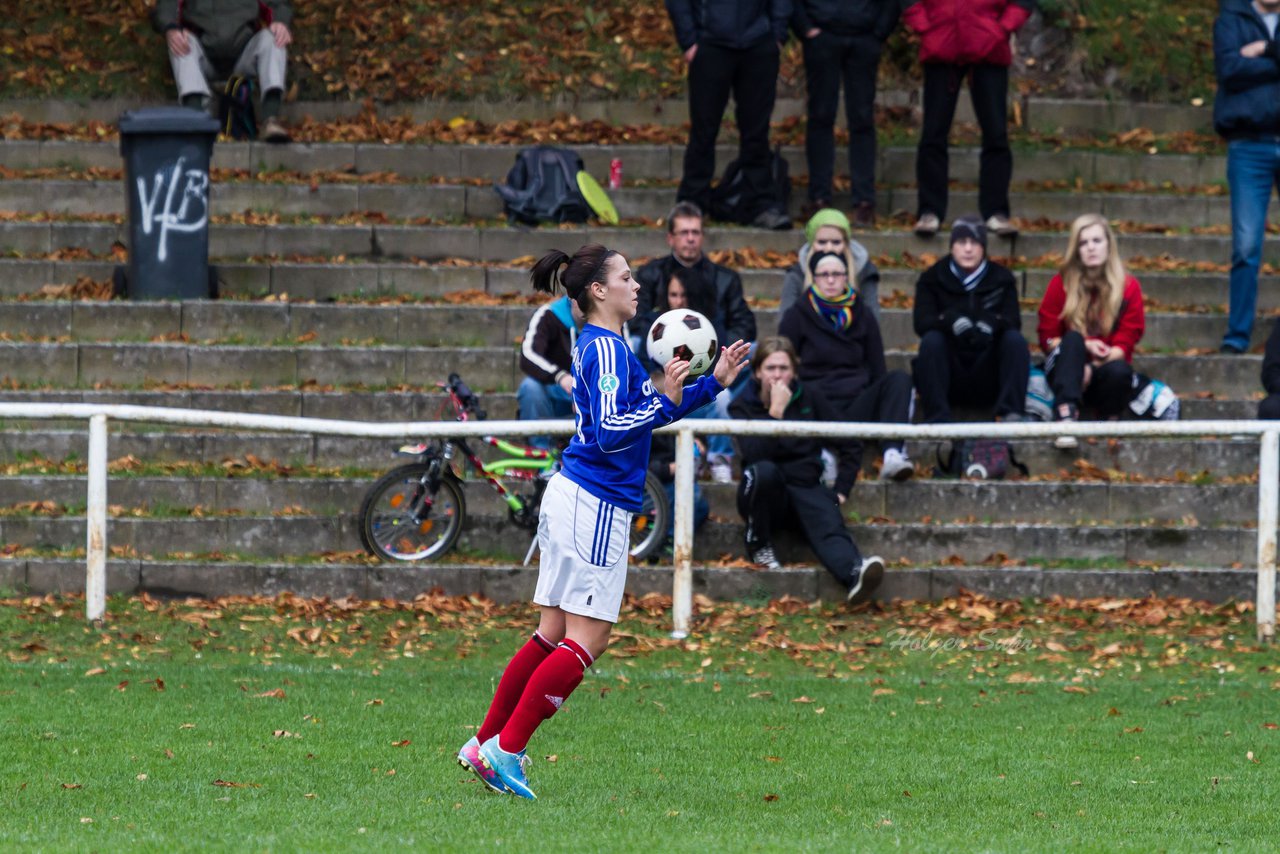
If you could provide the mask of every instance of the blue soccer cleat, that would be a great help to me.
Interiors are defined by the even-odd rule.
[[[509,795],[510,791],[495,772],[485,764],[480,755],[478,740],[474,735],[460,750],[457,756],[457,761],[459,765],[475,774],[491,791]]]
[[[517,753],[509,753],[499,747],[498,736],[495,735],[479,747],[480,758],[487,767],[496,774],[509,793],[528,799],[536,799],[536,795],[530,787],[526,774],[526,768],[531,761],[524,750]]]

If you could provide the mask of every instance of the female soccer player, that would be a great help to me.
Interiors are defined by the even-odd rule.
[[[641,507],[652,431],[706,404],[739,376],[750,346],[740,340],[723,349],[712,374],[684,387],[690,363],[677,359],[666,365],[662,390],[656,389],[623,337],[624,325],[636,314],[638,289],[625,258],[600,244],[582,246],[572,257],[554,250],[535,263],[530,276],[535,290],[553,294],[559,286],[578,304],[587,320],[573,350],[572,375],[576,431],[563,455],[563,469],[549,481],[542,500],[538,536],[541,557],[534,601],[542,609],[538,629],[507,665],[480,730],[460,749],[457,761],[495,791],[535,799],[525,771],[527,742],[539,725],[553,715],[582,679],[584,672],[605,650],[620,608],[627,572],[630,519]]]

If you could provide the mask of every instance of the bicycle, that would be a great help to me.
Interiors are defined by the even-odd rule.
[[[365,494],[358,513],[361,542],[368,553],[385,561],[429,561],[445,555],[457,542],[467,519],[467,503],[463,483],[468,468],[490,485],[505,502],[511,522],[535,533],[524,563],[528,564],[536,547],[540,502],[548,480],[560,469],[560,456],[557,450],[545,450],[491,436],[483,436],[482,441],[505,456],[484,463],[464,438],[401,446],[396,453],[416,458],[414,462],[398,467],[381,476]],[[642,510],[632,519],[630,557],[639,563],[654,555],[664,543],[671,520],[670,506],[662,484],[650,473],[646,473]],[[486,415],[477,396],[456,373],[436,385],[448,395],[441,414],[459,421],[484,420]]]

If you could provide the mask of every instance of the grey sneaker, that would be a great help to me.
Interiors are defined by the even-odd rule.
[[[793,226],[792,221],[788,215],[774,208],[770,208],[757,215],[751,224],[756,227],[774,230],[790,230]]]
[[[921,214],[915,224],[914,229],[915,234],[923,238],[931,238],[937,233],[941,226],[940,218],[935,214],[926,212]]]
[[[1002,237],[1010,238],[1015,236],[1019,233],[1019,229],[1013,223],[1009,217],[1003,214],[995,214],[988,218],[985,223],[987,230],[996,234]]]
[[[847,595],[847,602],[854,604],[860,604],[868,600],[881,583],[885,568],[883,559],[878,556],[872,556],[863,560],[861,567],[852,582]]]
[[[261,135],[262,139],[269,143],[280,144],[287,143],[291,141],[290,135],[278,118],[274,117],[267,118],[263,124]]]
[[[891,448],[884,451],[879,477],[883,480],[904,481],[910,479],[915,473],[915,466],[903,450]]]
[[[765,544],[754,549],[748,548],[748,555],[750,560],[758,566],[765,569],[774,570],[782,569],[782,564],[778,561],[771,544]]]

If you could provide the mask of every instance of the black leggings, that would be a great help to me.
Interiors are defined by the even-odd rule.
[[[819,483],[809,486],[788,484],[778,466],[770,460],[760,460],[744,468],[738,491],[738,509],[747,526],[746,537],[748,549],[771,543],[774,529],[783,525],[798,526],[825,568],[846,587],[852,582],[854,572],[861,569],[862,555],[846,527],[837,497],[833,491]]]
[[[1133,395],[1133,369],[1126,360],[1116,360],[1093,367],[1091,381],[1087,388],[1083,387],[1085,368],[1089,361],[1084,337],[1076,330],[1064,334],[1057,348],[1049,354],[1046,364],[1046,376],[1054,395],[1054,406],[1069,403],[1095,410],[1099,417],[1108,418],[1121,415]]]

